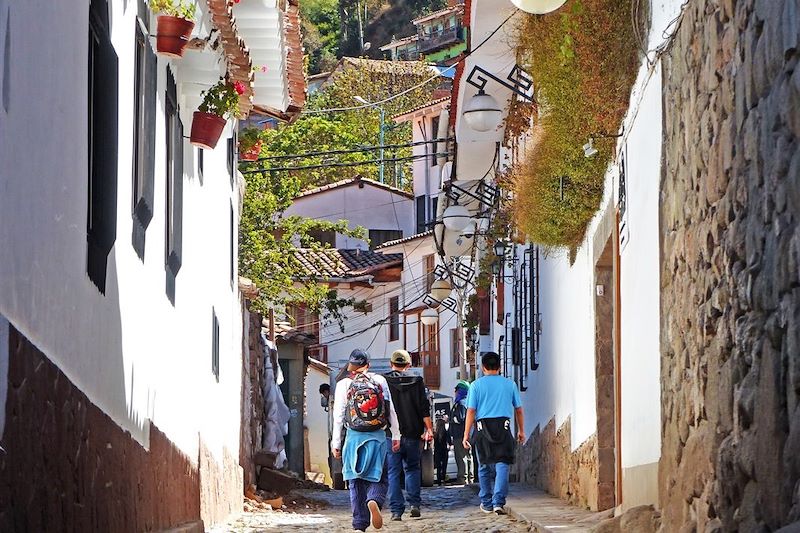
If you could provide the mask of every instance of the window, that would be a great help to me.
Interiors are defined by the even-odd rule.
[[[370,245],[371,249],[393,240],[401,239],[403,236],[402,230],[376,230],[370,229],[369,232]]]
[[[237,155],[237,151],[236,147],[237,145],[236,132],[234,132],[227,142],[227,161],[231,187],[233,188],[234,182],[234,176],[236,171]]]
[[[438,134],[440,118],[439,116],[432,117],[431,138],[433,140],[438,139]],[[430,163],[430,166],[437,166],[437,159],[436,155],[438,152],[438,143],[435,142],[431,144],[432,151],[432,155]]]
[[[460,332],[459,328],[452,328],[450,331],[450,342],[451,356],[450,367],[455,368],[459,366],[460,360],[460,354],[461,348],[459,340],[460,335],[459,332]]]
[[[428,229],[427,224],[428,219],[426,209],[427,205],[427,198],[425,195],[423,195],[416,197],[416,233],[423,233]]]
[[[234,226],[234,212],[232,200],[230,204],[229,233],[229,256],[230,278],[231,285],[233,286],[235,277],[235,272],[236,270],[235,265],[234,242],[235,237]]]
[[[318,229],[314,230],[308,230],[308,236],[321,244],[330,246],[335,248],[336,242],[336,233],[332,230],[323,230]]]
[[[212,358],[211,363],[212,373],[218,383],[219,381],[219,376],[220,372],[219,361],[220,338],[219,331],[219,321],[214,309],[212,307]]]
[[[431,200],[431,214],[429,218],[429,222],[428,227],[433,227],[436,219],[438,207],[438,202],[439,198],[434,196]]]
[[[167,295],[171,303],[175,305],[175,289],[176,277],[181,267],[182,257],[182,218],[183,186],[183,129],[179,116],[179,110],[177,102],[177,90],[173,74],[167,69],[167,85],[165,106],[166,144],[167,152],[166,165],[166,216],[165,263],[167,275]]]
[[[197,167],[199,179],[201,180],[201,184],[204,176],[204,151],[201,147],[197,147]]]
[[[88,163],[87,262],[87,274],[101,293],[105,294],[106,282],[107,259],[116,238],[116,224],[118,137],[118,59],[110,39],[108,8],[106,0],[92,0],[89,13],[88,80]]]
[[[426,294],[429,294],[431,291],[431,287],[435,279],[434,271],[435,267],[435,258],[434,254],[430,254],[423,257],[423,264],[426,287]]]
[[[136,25],[134,96],[133,169],[133,204],[132,209],[133,221],[132,244],[140,259],[144,260],[146,230],[153,216],[155,157],[157,58],[151,47],[141,21],[137,18]]]
[[[389,300],[389,342],[399,340],[399,324],[400,320],[399,311],[399,297],[391,297]]]

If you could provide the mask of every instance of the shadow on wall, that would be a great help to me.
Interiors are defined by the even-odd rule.
[[[146,450],[89,400],[77,387],[24,336],[11,325],[9,329],[9,388],[6,409],[6,424],[2,442],[5,454],[0,456],[0,531],[141,531],[159,529],[200,519],[200,493],[197,466],[173,445],[159,429],[150,424],[150,452]]]

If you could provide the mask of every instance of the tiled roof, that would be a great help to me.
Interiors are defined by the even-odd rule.
[[[427,231],[403,238],[391,241],[388,241],[376,247],[375,249],[378,250],[397,245],[406,243],[411,241],[428,237],[433,235],[433,230],[427,230]]]
[[[416,25],[422,22],[437,18],[441,16],[449,14],[463,11],[464,7],[462,3],[454,6],[448,7],[422,16],[412,20],[412,23]]]
[[[393,266],[402,265],[403,253],[385,254],[368,250],[348,249],[315,249],[299,248],[294,250],[294,257],[297,261],[303,273],[300,277],[307,278],[314,278],[322,280],[335,278],[340,279],[354,278]]]
[[[406,197],[410,199],[414,198],[413,194],[403,190],[369,179],[356,176],[356,177],[339,181],[302,192],[295,199],[301,198],[346,186],[362,183],[386,190]]]
[[[402,112],[395,115],[390,118],[396,119],[423,109],[434,106],[441,103],[448,102],[451,98],[449,95],[444,97],[439,98],[414,108]]]
[[[393,48],[412,42],[417,41],[419,37],[418,33],[413,35],[409,36],[398,39],[396,39],[385,45],[380,47],[380,50],[384,51]]]
[[[208,0],[209,12],[214,25],[220,32],[220,38],[227,61],[227,69],[229,77],[229,81],[234,82],[238,81],[245,86],[245,92],[239,96],[239,110],[244,116],[248,115],[253,106],[252,102],[254,93],[253,86],[254,75],[249,51],[243,39],[239,36],[235,19],[232,10],[232,4],[226,0]]]
[[[287,48],[286,75],[288,87],[289,101],[288,113],[298,114],[306,103],[306,82],[304,68],[304,57],[301,33],[300,13],[298,0],[289,0],[284,17],[285,24],[284,28]]]

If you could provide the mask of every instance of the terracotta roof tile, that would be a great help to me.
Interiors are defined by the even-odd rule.
[[[245,92],[239,96],[239,110],[246,117],[253,108],[253,89],[252,84],[253,80],[252,63],[248,50],[243,40],[239,37],[236,26],[235,18],[232,11],[232,4],[226,0],[206,0],[214,26],[220,31],[220,39],[227,62],[228,76],[231,82],[239,81],[245,86]]]
[[[403,238],[391,241],[388,241],[380,245],[375,248],[377,250],[381,250],[395,245],[402,244],[419,239],[425,238],[433,235],[433,230],[427,230],[427,231]]]
[[[369,179],[357,176],[353,178],[343,180],[311,189],[303,192],[294,198],[297,199],[342,187],[362,183],[376,187],[404,196],[410,199],[414,198],[412,193]]]
[[[302,278],[314,278],[322,280],[337,278],[338,279],[356,278],[389,267],[401,265],[403,260],[403,254],[398,253],[392,254],[384,254],[368,250],[348,249],[317,249],[299,248],[294,250],[294,257],[303,272]]]

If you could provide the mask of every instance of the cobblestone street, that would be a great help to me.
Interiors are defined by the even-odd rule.
[[[483,513],[479,510],[477,496],[473,488],[458,486],[422,489],[423,503],[421,518],[410,518],[407,511],[401,522],[391,522],[388,508],[384,508],[384,530],[391,532],[449,532],[453,531],[486,532],[518,532],[529,531],[529,526],[510,517]],[[249,512],[229,521],[225,525],[214,528],[211,533],[235,532],[240,533],[253,533],[265,531],[318,531],[333,532],[352,531],[348,491],[297,491],[304,496],[323,501],[328,505],[326,509],[305,511],[298,509],[294,512],[279,511]]]

